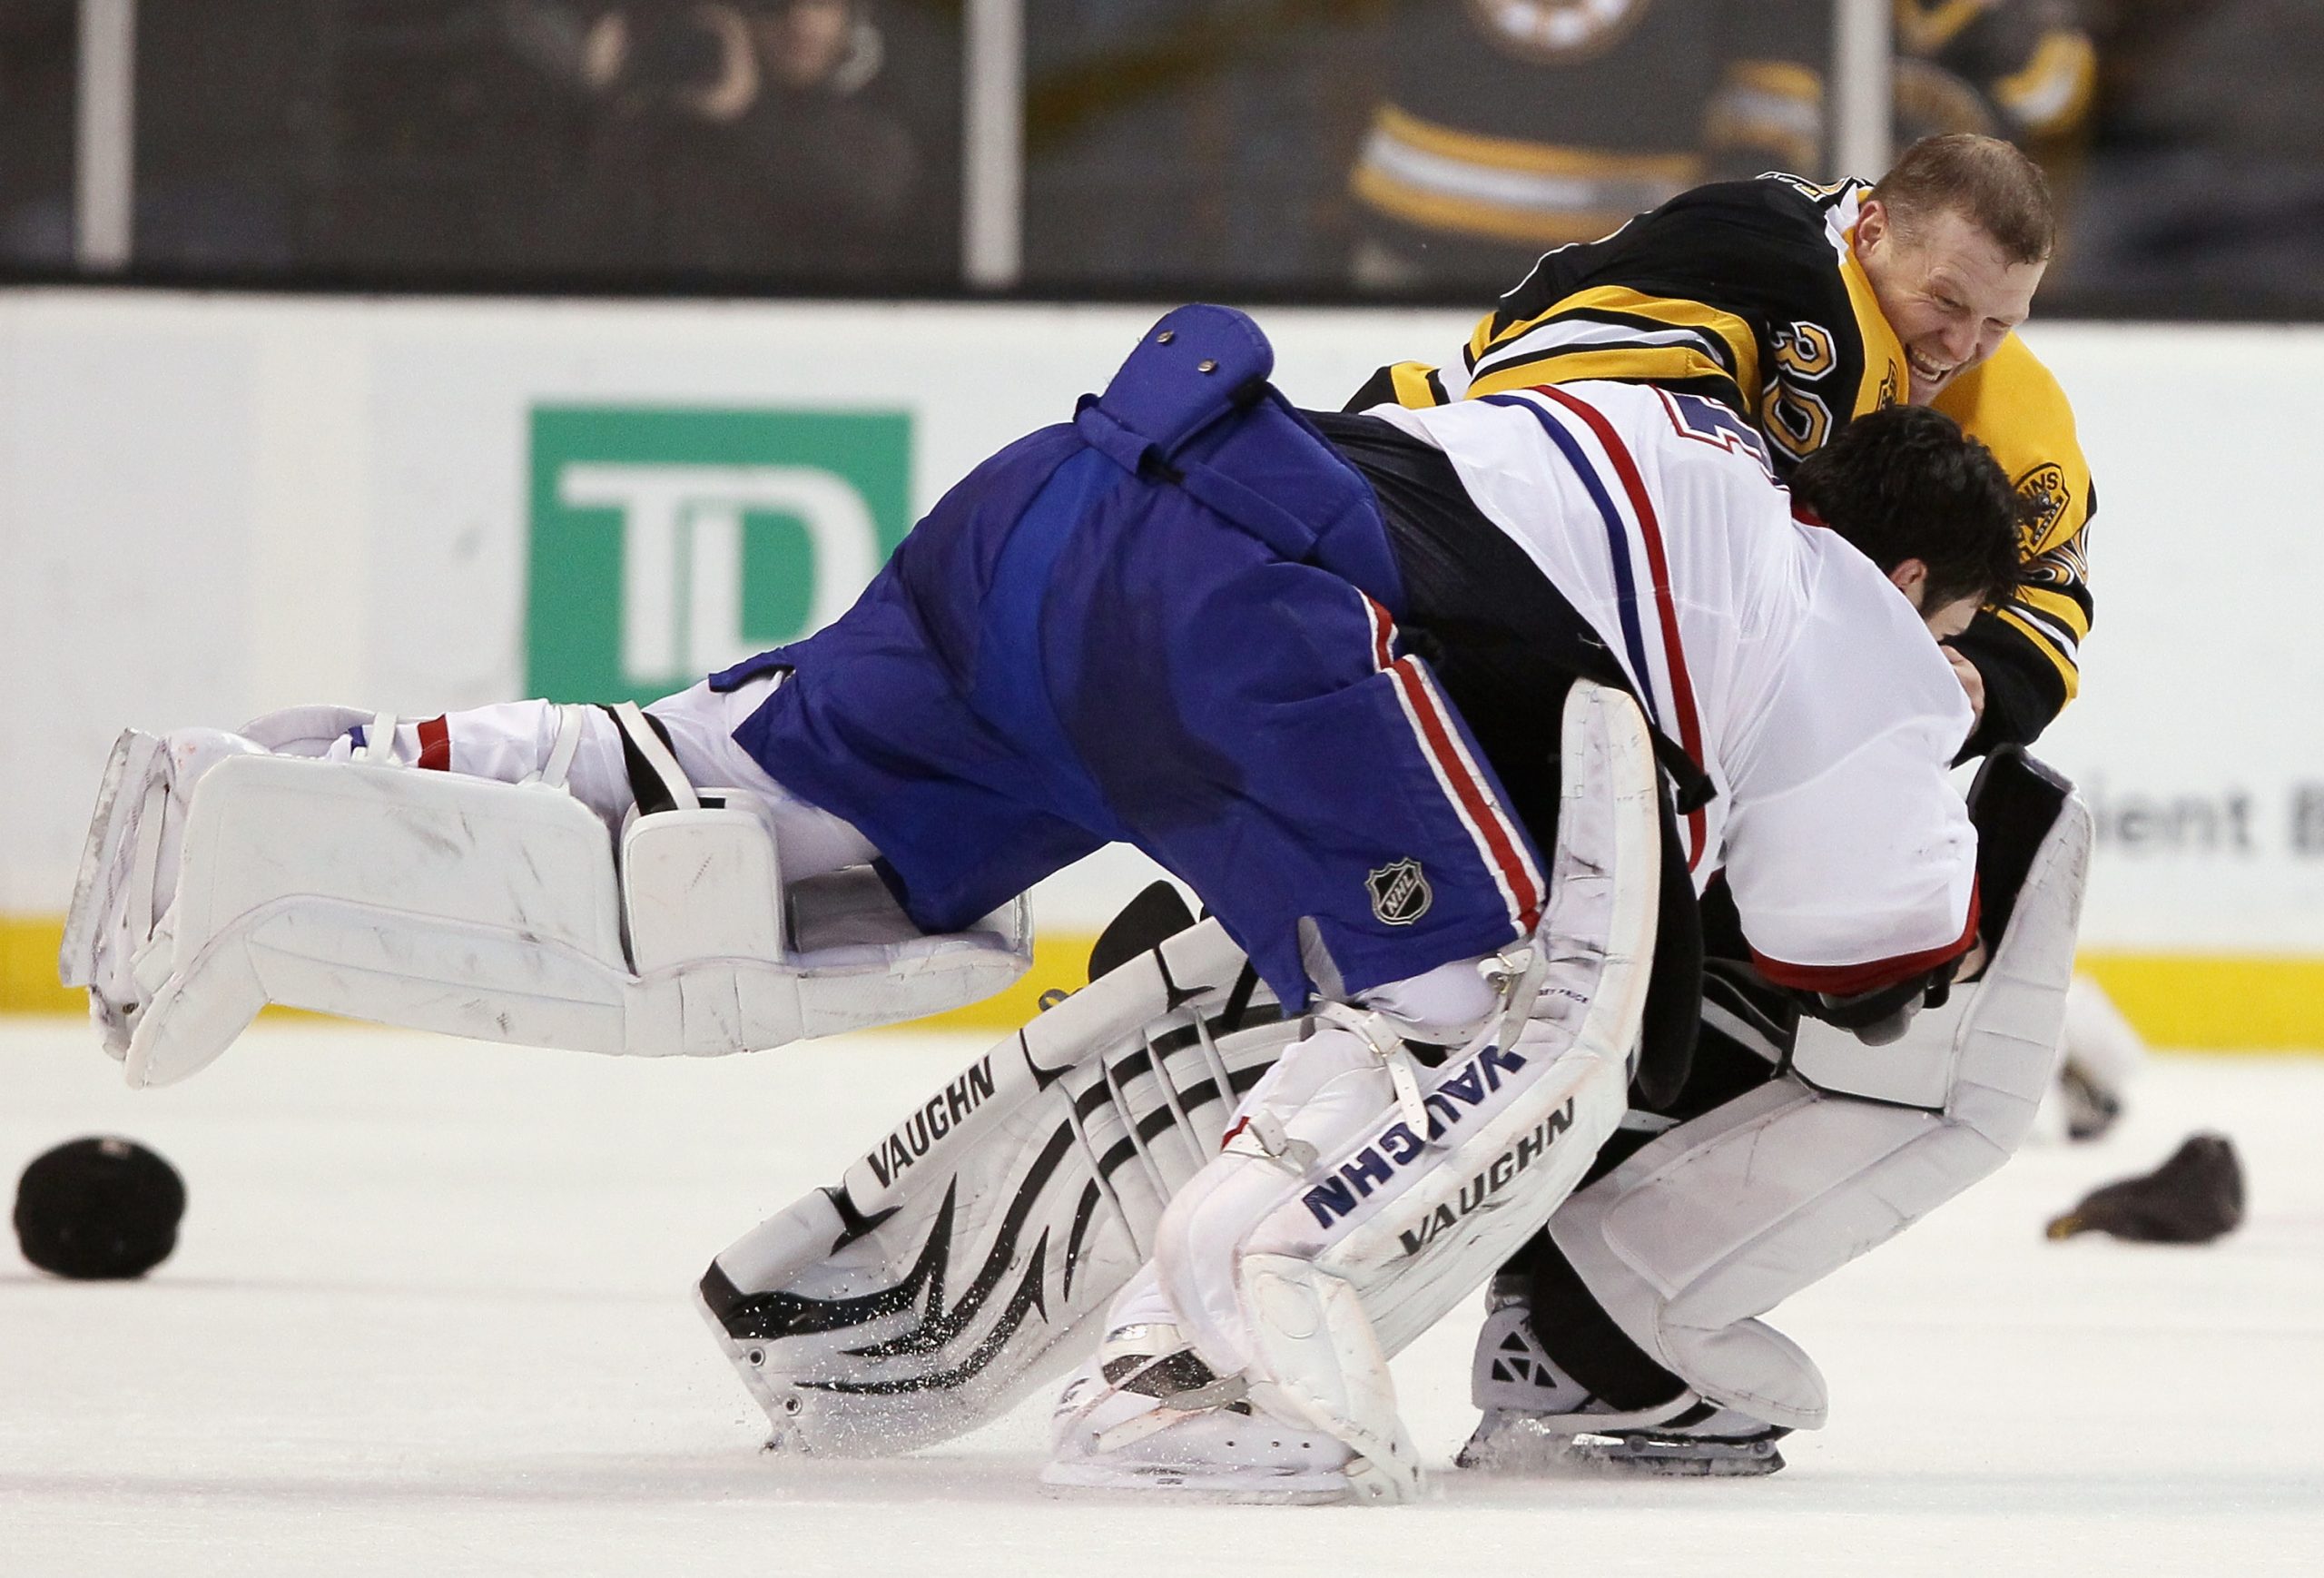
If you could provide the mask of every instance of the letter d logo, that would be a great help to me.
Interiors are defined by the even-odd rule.
[[[526,642],[527,690],[556,700],[651,699],[693,684],[706,674],[823,626],[851,604],[909,528],[911,419],[902,414],[544,408],[533,412],[531,520]]]

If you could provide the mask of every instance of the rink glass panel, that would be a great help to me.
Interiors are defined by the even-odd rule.
[[[948,289],[958,280],[961,50],[959,0],[744,0],[694,5],[566,0],[140,0],[136,17],[135,269],[154,275],[523,289],[851,287],[891,291]]]

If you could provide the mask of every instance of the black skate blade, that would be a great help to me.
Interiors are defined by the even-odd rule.
[[[1747,1437],[1701,1437],[1628,1431],[1614,1435],[1577,1435],[1567,1448],[1568,1458],[1578,1464],[1596,1465],[1619,1472],[1676,1477],[1754,1477],[1774,1474],[1787,1466],[1773,1435]]]

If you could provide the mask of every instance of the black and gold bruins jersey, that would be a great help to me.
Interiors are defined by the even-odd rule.
[[[2095,50],[2075,0],[1895,0],[1896,61],[1895,84],[1896,135],[1898,147],[1920,135],[1945,132],[1972,132],[2004,137],[2034,150],[2048,149],[2082,130],[2093,104],[2097,75]]]
[[[1349,409],[1390,403],[1419,408],[1523,388],[1594,379],[1647,382],[1716,399],[1748,419],[1766,435],[1780,468],[1816,450],[1845,422],[1902,399],[1907,381],[1902,345],[1886,320],[1849,242],[1866,183],[1814,184],[1791,175],[1696,187],[1600,240],[1550,251],[1475,329],[1457,370],[1404,362],[1378,371]],[[2093,617],[2083,552],[2095,500],[2069,405],[2054,379],[2014,334],[1987,362],[1955,379],[1935,403],[1987,445],[2031,507],[2023,547],[2031,582],[2018,605],[1986,609],[1955,644],[1975,662],[1986,683],[1986,709],[1973,747],[2033,740],[2077,690],[2079,648]]]
[[[1545,246],[1588,239],[1702,181],[1770,167],[1813,168],[1821,156],[1824,74],[1833,33],[1829,0],[1400,0],[1385,21],[1386,90],[1353,175],[1353,192],[1371,223],[1430,242],[1415,258],[1435,266],[1444,242],[1507,243],[1497,271]]]
[[[1827,81],[1836,21],[1832,0],[1393,0],[1381,9],[1384,93],[1351,179],[1363,233],[1357,277],[1374,285],[1488,281],[1521,264],[1524,251],[1587,240],[1698,183],[1778,168],[1810,172],[1828,168]],[[2049,157],[2086,121],[2095,81],[2095,55],[2076,0],[1894,0],[1896,147],[1932,132],[1967,131],[2008,137]]]

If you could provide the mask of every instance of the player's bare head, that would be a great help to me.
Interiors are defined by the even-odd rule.
[[[1790,483],[1796,499],[1900,584],[1935,628],[1936,616],[2011,597],[2024,577],[2019,553],[2020,501],[1991,452],[1941,411],[1901,405],[1858,418],[1796,468]]]
[[[2038,165],[2006,141],[1955,133],[1925,138],[1911,144],[1865,200],[1855,237],[1855,251],[1885,316],[1905,348],[1913,403],[1929,402],[1954,377],[1987,359],[2026,316],[2056,242],[2056,222],[2047,182]]]
[[[2055,249],[2056,223],[2048,182],[2039,165],[2014,145],[2001,139],[1972,133],[1947,133],[1921,138],[1909,145],[1866,197],[1885,206],[1892,222],[1912,236],[1925,235],[1926,223],[1947,212],[1965,219],[1996,245],[2009,264],[2046,263]]]

